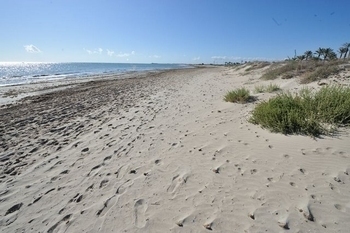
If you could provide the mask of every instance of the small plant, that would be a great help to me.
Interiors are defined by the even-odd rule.
[[[228,102],[239,103],[244,103],[249,102],[252,98],[250,95],[250,91],[245,88],[239,88],[232,91],[230,91],[225,95],[224,100],[224,101]]]
[[[265,80],[272,80],[276,79],[281,75],[291,71],[294,71],[298,69],[298,62],[296,61],[290,61],[285,64],[281,66],[269,69],[268,71],[263,74],[261,78]]]
[[[265,86],[263,85],[259,85],[255,86],[254,92],[257,93],[264,93],[265,91]]]
[[[252,113],[251,122],[255,124],[260,124],[263,128],[267,128],[274,132],[278,132],[286,134],[302,134],[316,136],[323,134],[329,134],[330,130],[340,126],[346,126],[350,125],[350,87],[334,86],[326,86],[317,92],[313,92],[309,89],[306,88],[301,90],[296,96],[289,93],[283,93],[275,97],[261,103],[256,106]]]
[[[254,92],[257,93],[262,93],[266,92],[270,93],[281,90],[279,86],[275,84],[270,84],[266,86],[263,85],[259,85],[255,86],[255,88]]]
[[[313,108],[313,111],[317,113],[318,117],[321,121],[329,124],[342,125],[350,125],[350,88],[341,86],[332,85],[324,87],[314,95],[312,104]]]
[[[307,75],[303,78],[301,79],[301,83],[304,84],[316,81],[327,78],[331,75],[336,74],[338,73],[340,69],[339,70],[338,64],[326,64],[326,65],[316,68],[317,69]]]
[[[271,83],[266,87],[266,91],[269,93],[275,92],[281,90],[279,86],[275,84],[271,84]]]
[[[301,83],[308,83],[322,79],[327,78],[329,75],[336,74],[340,71],[339,65],[346,63],[342,60],[333,60],[321,61],[316,58],[308,60],[294,60],[288,61],[284,63],[280,63],[276,66],[277,65],[271,65],[271,67],[263,74],[261,78],[265,80],[271,80],[279,78],[285,79],[289,79],[297,76],[301,77]]]
[[[258,69],[261,69],[265,67],[270,65],[270,63],[268,62],[256,62],[258,63],[254,63],[249,67],[244,70],[248,72],[250,71]]]
[[[308,118],[305,117],[307,112],[303,105],[302,98],[292,96],[290,93],[283,93],[274,98],[267,101],[261,103],[257,105],[252,114],[250,121],[255,124],[260,124],[263,128],[267,128],[274,132],[279,132],[285,134],[305,134],[318,135],[322,133],[322,128],[313,115],[309,115]]]

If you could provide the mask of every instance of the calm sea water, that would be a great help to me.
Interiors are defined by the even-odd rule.
[[[94,75],[109,74],[118,74],[136,71],[146,71],[189,67],[187,65],[179,64],[148,64],[114,63],[46,63],[0,62],[0,86],[10,85],[14,85],[45,81],[66,78],[82,78]]]

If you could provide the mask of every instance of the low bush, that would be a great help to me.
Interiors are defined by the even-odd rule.
[[[281,90],[279,86],[275,84],[269,84],[266,88],[266,92],[270,93],[275,92]]]
[[[309,83],[323,79],[325,79],[329,77],[331,75],[336,74],[338,73],[340,69],[339,70],[338,64],[326,64],[326,65],[318,67],[312,72],[311,72],[307,75],[301,79],[301,83],[304,84]]]
[[[258,69],[261,69],[265,67],[270,65],[272,63],[266,62],[256,62],[258,63],[254,63],[249,67],[244,70],[248,72],[250,71]]]
[[[346,126],[350,124],[350,88],[339,86],[326,86],[314,94],[310,89],[302,89],[297,95],[293,95],[290,93],[283,93],[273,98],[258,104],[252,113],[252,117],[250,118],[250,122],[261,125],[264,128],[270,129],[273,132],[279,132],[285,134],[301,134],[315,136],[332,132],[332,130],[338,126]]]
[[[343,125],[350,125],[350,88],[341,86],[331,85],[333,86],[327,86],[323,88],[314,95],[312,105],[313,103],[313,108],[316,113],[317,111],[318,118],[322,121],[330,124]]]
[[[275,84],[270,84],[266,86],[262,85],[259,85],[255,86],[255,88],[254,92],[257,93],[262,93],[266,92],[270,93],[275,92],[281,90],[279,86]]]
[[[281,75],[291,71],[297,70],[298,68],[298,62],[296,61],[290,61],[285,64],[282,65],[268,70],[263,74],[261,78],[265,80],[271,80],[276,79]]]
[[[249,102],[252,98],[250,95],[250,91],[245,88],[239,88],[232,91],[230,91],[225,95],[224,100],[227,102],[240,103],[244,103]]]
[[[283,79],[289,79],[295,77],[301,77],[301,83],[308,83],[326,78],[331,75],[339,73],[340,70],[339,65],[346,63],[346,62],[342,60],[322,61],[308,60],[300,61],[294,60],[296,61],[288,61],[284,63],[280,63],[276,66],[277,65],[272,65],[270,69],[269,69],[263,74],[261,78],[265,80],[272,80],[280,77]]]
[[[255,85],[254,92],[257,93],[264,93],[265,91],[265,86],[263,85],[257,85],[256,87]]]

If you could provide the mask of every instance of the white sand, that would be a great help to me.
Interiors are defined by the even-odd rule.
[[[286,231],[295,232],[347,232],[350,228],[350,141],[349,130],[342,130],[337,137],[325,137],[318,139],[302,136],[287,136],[270,132],[247,122],[250,112],[257,103],[241,104],[225,103],[222,98],[227,91],[243,85],[252,90],[256,84],[269,83],[259,80],[262,70],[253,71],[247,75],[239,75],[244,71],[221,67],[163,72],[139,79],[88,83],[70,90],[27,99],[17,108],[0,110],[0,232],[211,232],[282,232]],[[295,80],[276,80],[286,91],[302,88]],[[274,94],[257,94],[260,101]]]

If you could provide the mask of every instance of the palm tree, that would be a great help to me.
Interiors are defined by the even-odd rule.
[[[320,56],[324,56],[325,48],[323,48],[319,47],[319,49],[315,51],[316,56],[317,54],[317,59],[321,58],[320,57]]]
[[[309,50],[304,53],[306,60],[310,59],[310,57],[311,59],[313,55],[312,51]]]
[[[305,55],[301,55],[296,57],[298,58],[297,59],[301,61],[305,60],[306,56]]]
[[[347,54],[350,48],[350,43],[345,43],[344,45],[343,43],[343,47],[347,50],[346,51],[344,55],[344,60],[347,56]]]
[[[339,57],[341,60],[342,56],[343,54],[344,56],[347,51],[347,48],[343,47],[340,47],[338,51],[340,53],[340,57]],[[344,58],[345,60],[345,55]]]
[[[328,58],[331,60],[333,60],[337,59],[337,54],[333,51],[332,51],[328,54]]]
[[[325,50],[324,48],[323,59],[324,60],[326,60],[328,57],[333,56],[334,56],[334,53],[335,55],[336,56],[335,52],[333,51],[334,50],[330,48],[326,48]]]

